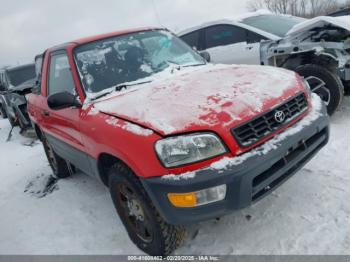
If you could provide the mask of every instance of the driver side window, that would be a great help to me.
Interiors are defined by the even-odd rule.
[[[62,53],[60,54],[55,54],[51,56],[49,77],[48,94],[49,95],[62,92],[68,92],[72,94],[76,94],[74,81],[72,75],[69,63],[68,56]]]

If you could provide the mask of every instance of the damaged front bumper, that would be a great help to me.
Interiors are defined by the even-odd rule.
[[[170,224],[181,225],[193,223],[223,216],[235,210],[241,209],[248,206],[269,194],[303,167],[308,161],[312,159],[319,150],[327,144],[329,137],[329,120],[324,104],[318,109],[317,116],[312,112],[302,120],[268,142],[268,150],[263,146],[241,156],[242,161],[237,161],[238,164],[232,165],[220,170],[214,168],[215,164],[210,168],[197,171],[195,176],[187,179],[171,179],[159,178],[143,179],[142,182],[152,201],[164,219]],[[205,205],[192,208],[176,208],[169,202],[168,193],[184,193],[197,191],[226,184],[227,188],[225,200]],[[306,124],[307,118],[314,114],[313,119]]]

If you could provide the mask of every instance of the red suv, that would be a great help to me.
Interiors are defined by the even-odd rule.
[[[139,248],[151,255],[168,255],[180,245],[186,235],[183,225],[222,216],[232,211],[246,207],[265,196],[297,172],[329,141],[329,122],[325,107],[317,95],[312,95],[306,83],[297,75],[290,71],[270,67],[211,65],[181,40],[164,29],[143,29],[107,34],[78,40],[48,49],[44,55],[41,78],[41,90],[29,96],[29,113],[38,136],[42,142],[49,162],[57,178],[67,177],[76,169],[101,180],[109,189],[117,211],[130,237]]]

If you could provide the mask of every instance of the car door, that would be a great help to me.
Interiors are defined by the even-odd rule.
[[[80,126],[82,109],[73,107],[59,110],[53,110],[49,108],[46,101],[42,112],[43,118],[43,126],[46,137],[56,153],[71,163],[84,172],[89,174],[90,168],[84,146],[80,132]],[[64,50],[50,54],[49,70],[48,75],[48,81],[47,81],[41,85],[46,85],[47,97],[56,93],[67,92],[77,95],[77,91],[72,74],[67,53]]]
[[[211,61],[214,63],[235,64],[260,64],[260,41],[249,41],[249,36],[254,33],[242,28],[234,25],[222,24],[209,27],[205,29],[205,37],[206,49],[209,53],[211,57]]]

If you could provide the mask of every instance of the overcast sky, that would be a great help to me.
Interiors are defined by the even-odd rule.
[[[174,31],[211,19],[227,17],[245,12],[246,0],[98,0],[61,0],[57,1],[45,0],[0,0],[0,66],[31,62],[35,55],[43,51],[48,47],[82,37],[101,33],[114,31],[119,29],[157,25],[161,24]],[[156,12],[152,2],[156,3]]]

